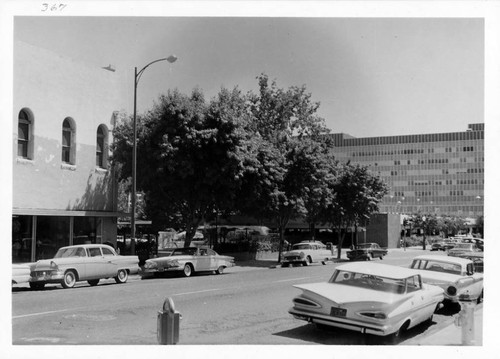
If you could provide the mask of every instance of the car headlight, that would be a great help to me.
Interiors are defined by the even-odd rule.
[[[447,294],[451,296],[455,296],[457,293],[457,288],[454,286],[449,286],[446,290]]]
[[[170,267],[179,267],[180,265],[178,261],[179,260],[170,260],[172,261],[167,261],[165,265],[165,267],[169,268]]]
[[[387,319],[387,317],[386,313],[382,312],[359,312],[358,314],[369,318],[380,319]]]
[[[302,251],[300,254],[300,258],[304,258],[305,256],[305,255]]]
[[[54,271],[57,271],[58,269],[58,265],[53,261],[51,261],[50,264],[50,269]]]
[[[145,269],[150,269],[157,268],[157,263],[155,262],[146,261],[145,265],[144,266]]]

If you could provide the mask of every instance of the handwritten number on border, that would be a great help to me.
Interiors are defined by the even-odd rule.
[[[61,11],[68,5],[66,4],[61,4],[63,3],[57,4],[52,4],[44,3],[43,2],[41,11],[43,12],[48,11]]]

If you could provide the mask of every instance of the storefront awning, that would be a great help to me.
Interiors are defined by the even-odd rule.
[[[48,216],[87,217],[126,217],[130,214],[126,213],[120,212],[94,211],[74,211],[68,210],[46,209],[13,208],[12,213],[14,215],[29,215],[44,216]]]

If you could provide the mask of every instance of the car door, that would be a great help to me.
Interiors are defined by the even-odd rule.
[[[103,267],[103,277],[113,277],[117,275],[118,269],[118,265],[121,263],[118,263],[117,259],[118,259],[116,255],[110,249],[105,247],[101,247],[102,252],[104,260]]]
[[[210,265],[211,263],[211,259],[209,254],[208,253],[206,248],[200,248],[198,251],[197,255],[197,259],[196,270],[199,271],[207,271],[212,270]]]
[[[88,247],[87,250],[89,259],[87,265],[87,279],[98,278],[103,278],[102,274],[105,270],[106,267],[104,261],[105,260],[100,247]],[[83,280],[85,279],[79,278]]]

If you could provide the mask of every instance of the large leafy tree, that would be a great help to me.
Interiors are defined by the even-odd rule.
[[[411,216],[411,221],[413,228],[422,230],[423,236],[423,241],[422,246],[424,251],[426,248],[426,236],[429,235],[435,231],[439,230],[440,225],[437,216],[434,214],[428,214],[418,213]]]
[[[231,207],[243,173],[243,159],[246,148],[245,142],[249,136],[244,128],[247,118],[245,99],[237,88],[231,91],[223,89],[210,103],[206,103],[201,90],[194,90],[190,96],[173,91],[159,97],[152,110],[142,117],[139,122],[138,141],[137,186],[144,192],[149,214],[155,223],[176,223],[186,230],[185,246],[189,246],[197,228],[207,215],[214,212],[216,208]],[[121,126],[116,143],[116,161],[128,162],[122,154],[131,152],[130,124],[125,122]],[[124,164],[122,176],[128,176],[127,166]]]
[[[388,192],[388,187],[379,177],[374,175],[365,166],[348,164],[343,165],[336,181],[331,183],[332,191],[335,195],[334,199],[331,204],[325,211],[323,215],[325,219],[331,224],[338,234],[338,259],[341,255],[342,246],[345,234],[350,227],[367,226],[371,214],[378,212],[379,208],[379,204],[382,199]]]
[[[267,150],[259,153],[266,154],[267,168],[273,169],[272,175],[264,170],[266,176],[258,178],[254,176],[254,182],[260,182],[263,186],[257,186],[253,190],[265,190],[265,193],[255,197],[260,201],[249,201],[247,207],[259,205],[261,214],[274,219],[280,234],[280,240],[278,260],[280,262],[284,241],[284,232],[291,218],[303,216],[307,213],[306,202],[308,191],[308,184],[312,184],[312,162],[318,158],[319,151],[311,150],[313,145],[323,147],[323,152],[329,145],[328,139],[326,135],[329,131],[324,124],[324,120],[316,114],[320,103],[312,102],[310,94],[306,92],[305,86],[293,86],[287,89],[279,88],[275,81],[269,82],[267,75],[263,74],[258,77],[259,87],[258,94],[249,93],[248,99],[252,116],[251,131],[268,143],[261,148]]]

